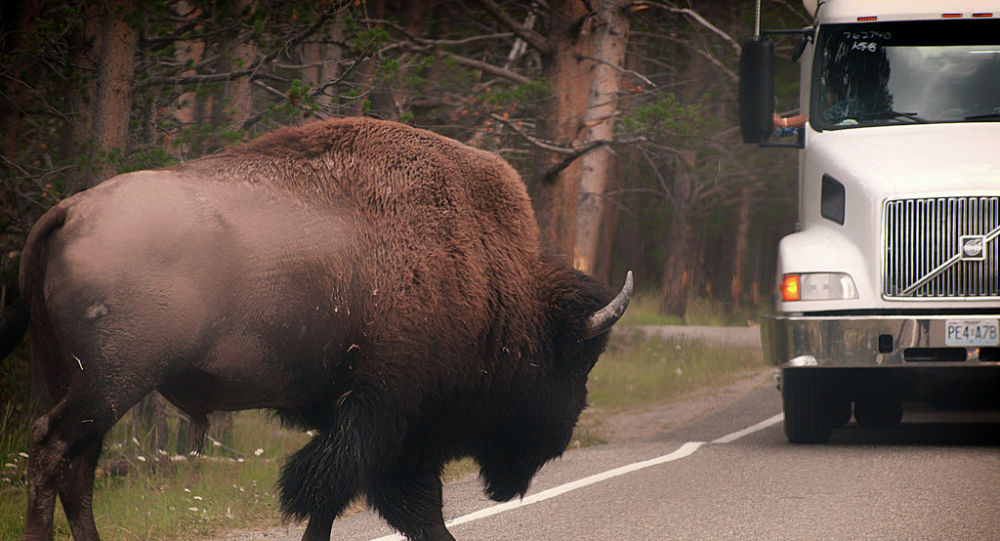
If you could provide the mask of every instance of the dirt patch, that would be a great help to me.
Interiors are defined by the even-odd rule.
[[[651,440],[669,429],[681,426],[715,411],[762,386],[774,384],[775,367],[768,366],[739,377],[734,381],[722,387],[712,387],[691,394],[673,402],[658,405],[639,410],[632,410],[618,414],[608,415],[597,421],[597,412],[585,412],[580,424],[598,438],[613,443],[643,441]]]

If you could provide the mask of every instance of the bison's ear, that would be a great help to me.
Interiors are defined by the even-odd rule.
[[[615,298],[606,305],[593,313],[587,320],[583,330],[578,340],[582,342],[609,331],[614,324],[619,320],[624,313],[630,301],[633,290],[633,276],[630,270],[626,274],[625,282],[622,289]]]

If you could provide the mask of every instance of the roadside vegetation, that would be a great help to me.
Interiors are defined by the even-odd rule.
[[[126,425],[132,421],[128,414],[107,437],[95,487],[94,515],[103,538],[110,540],[189,539],[208,536],[228,529],[274,526],[281,518],[275,487],[285,457],[304,445],[309,435],[282,427],[276,418],[262,410],[235,413],[231,430],[219,445],[208,444],[201,458],[160,455],[143,450],[140,440]],[[604,416],[662,404],[729,383],[762,367],[762,358],[758,349],[717,346],[703,341],[667,338],[632,330],[627,323],[615,329],[608,349],[589,376],[590,407],[584,414],[584,421],[575,433],[571,447],[582,447],[604,443],[597,431]],[[0,539],[18,538],[24,523],[28,427],[10,401],[0,411]],[[656,296],[639,295],[627,315],[632,324],[650,324],[656,309]],[[476,467],[470,459],[450,464],[444,475],[452,479],[475,473]],[[70,530],[60,507],[56,511],[56,539],[70,540]],[[707,324],[728,319],[711,307],[704,309],[709,318],[692,324]],[[178,420],[172,415],[168,422],[174,428]]]
[[[709,326],[746,326],[758,320],[758,312],[765,308],[741,307],[734,308],[726,301],[693,296],[687,300],[684,317],[662,313],[659,309],[658,293],[654,291],[638,293],[631,301],[628,309],[619,322],[619,326],[642,325],[686,325]]]

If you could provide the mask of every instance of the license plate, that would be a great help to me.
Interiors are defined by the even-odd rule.
[[[951,346],[979,347],[1000,345],[1000,332],[997,320],[968,320],[964,319],[956,320],[948,319],[946,323],[946,345]]]

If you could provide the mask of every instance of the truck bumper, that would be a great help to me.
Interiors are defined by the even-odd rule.
[[[772,364],[783,367],[827,366],[832,367],[942,367],[1000,366],[1000,347],[957,347],[946,344],[946,322],[962,316],[897,316],[887,315],[785,316],[766,316],[761,323],[761,337],[765,359]],[[1000,312],[967,317],[979,320],[989,319],[1000,320]]]

